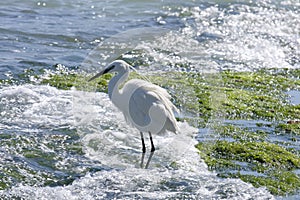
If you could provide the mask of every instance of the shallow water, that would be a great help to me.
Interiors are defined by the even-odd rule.
[[[0,79],[15,79],[16,84],[0,85],[0,176],[7,188],[0,190],[0,198],[49,199],[170,199],[176,198],[203,199],[274,199],[264,188],[256,188],[237,179],[221,179],[214,173],[209,171],[194,147],[198,139],[210,133],[210,125],[200,131],[185,123],[180,123],[181,133],[176,135],[155,136],[154,141],[157,148],[148,171],[139,167],[141,156],[141,146],[138,131],[126,124],[121,113],[113,106],[106,94],[73,90],[65,91],[48,86],[29,84],[28,79],[33,80],[36,75],[43,74],[45,69],[53,72],[53,65],[59,63],[70,69],[92,72],[98,71],[102,65],[116,58],[122,53],[135,48],[142,49],[146,56],[142,59],[151,66],[137,66],[140,72],[149,74],[161,71],[215,71],[223,69],[245,70],[249,71],[261,68],[300,68],[300,19],[299,10],[300,4],[296,1],[213,1],[209,3],[202,1],[129,1],[125,0],[96,2],[92,0],[86,1],[24,1],[15,0],[8,2],[0,2],[0,40],[1,50]],[[214,99],[223,98],[222,94],[215,93]],[[286,140],[278,136],[274,135],[275,139]],[[212,121],[222,121],[222,119],[212,119]],[[298,195],[285,198],[298,198]],[[29,69],[33,72],[23,74]],[[236,122],[245,125],[247,122]]]
[[[290,96],[290,103],[294,105],[299,105],[300,103],[300,92],[296,90],[291,90],[286,93]]]

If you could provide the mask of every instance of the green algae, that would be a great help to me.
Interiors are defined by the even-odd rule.
[[[48,85],[64,90],[69,90],[72,88],[76,88],[81,90],[90,91],[94,91],[95,88],[97,88],[97,91],[101,91],[103,92],[107,91],[108,80],[111,78],[111,74],[106,74],[100,77],[97,81],[89,82],[88,81],[89,77],[83,74],[71,73],[73,74],[50,74],[46,79],[42,79],[40,83],[44,85]]]
[[[298,123],[279,123],[276,127],[276,131],[279,132],[287,133],[291,134],[300,135],[300,122],[296,122]]]
[[[299,80],[295,78],[291,78],[285,75],[285,76],[281,73],[277,73],[273,70],[268,70],[264,69],[256,72],[243,72],[225,71],[221,74],[223,74],[223,79],[227,86],[231,88],[235,88],[252,90],[261,91],[269,93],[280,92],[280,90],[295,89],[299,88],[300,80]],[[295,70],[293,73],[298,74],[300,70]],[[292,71],[289,72],[292,73]]]
[[[272,168],[281,169],[286,169],[288,170],[300,168],[300,157],[297,155],[278,145],[267,142],[236,142],[220,141],[216,141],[210,148],[215,154],[212,156],[222,158],[226,157],[226,159],[239,161],[246,162],[253,164],[252,169],[258,169],[259,167],[259,172],[263,172],[268,170]],[[197,147],[199,149],[203,149],[203,144],[199,143]]]
[[[235,125],[229,124],[227,125],[226,125],[214,127],[214,131],[218,133],[220,136],[224,137],[231,138],[237,141],[265,141],[267,138],[269,133],[265,131],[259,130],[252,130],[246,127],[247,128],[242,128]]]
[[[300,177],[292,171],[295,169],[299,169],[300,165],[300,157],[297,155],[278,145],[267,142],[239,142],[217,141],[215,143],[209,144],[200,142],[196,147],[198,148],[201,156],[208,165],[211,170],[216,170],[220,177],[240,178],[244,181],[252,183],[254,186],[259,187],[264,186],[268,188],[271,193],[278,195],[283,195],[294,192],[300,188]],[[241,171],[248,171],[251,173],[256,172],[256,175],[246,174],[242,174]]]
[[[258,72],[231,72],[229,71],[223,72],[223,78],[226,88],[225,92],[227,96],[227,102],[225,102],[224,107],[226,113],[229,113],[228,118],[256,119],[279,120],[294,119],[298,117],[300,113],[299,107],[288,103],[287,96],[285,92],[289,89],[293,89],[300,90],[300,79],[289,78],[281,74],[277,74],[273,71],[262,70]],[[299,73],[298,70],[294,73]]]

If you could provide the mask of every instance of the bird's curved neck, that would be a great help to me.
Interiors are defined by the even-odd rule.
[[[108,87],[108,91],[109,97],[114,104],[118,107],[119,107],[121,97],[120,99],[121,94],[122,95],[119,89],[120,85],[126,81],[128,77],[129,73],[129,71],[124,71],[126,72],[118,72],[110,81]]]

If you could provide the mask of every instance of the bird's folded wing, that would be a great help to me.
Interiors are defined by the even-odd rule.
[[[129,113],[131,118],[134,122],[140,126],[145,126],[149,124],[151,120],[150,117],[149,113],[152,106],[154,106],[154,102],[156,104],[159,100],[153,92],[146,91],[142,89],[136,89],[132,94],[129,101]]]

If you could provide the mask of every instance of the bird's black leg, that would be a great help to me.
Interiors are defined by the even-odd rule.
[[[155,151],[155,147],[154,146],[151,132],[149,132],[150,139],[151,143],[151,152],[154,152]]]
[[[140,167],[143,168],[144,163],[144,159],[146,150],[144,139],[142,131],[141,133],[140,131],[142,143],[142,151],[143,151],[141,159]]]
[[[146,149],[144,139],[142,131],[141,133],[140,131],[142,143],[142,149],[143,155],[146,151]]]
[[[153,142],[152,135],[150,131],[149,133],[151,144],[151,152],[149,156],[148,160],[146,164],[145,169],[147,169],[150,163],[155,150],[155,148]]]

